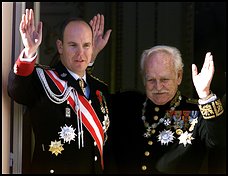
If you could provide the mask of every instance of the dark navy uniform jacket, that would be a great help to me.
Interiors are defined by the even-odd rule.
[[[26,105],[26,113],[31,119],[33,129],[35,137],[35,145],[32,162],[32,173],[72,173],[76,174],[85,173],[102,173],[100,154],[94,140],[88,131],[83,125],[84,137],[84,147],[78,148],[78,139],[75,135],[75,141],[71,140],[70,143],[64,143],[64,150],[59,154],[57,156],[50,151],[49,152],[51,141],[59,141],[60,132],[62,127],[66,125],[76,129],[75,133],[77,134],[77,117],[76,115],[66,101],[60,104],[53,103],[47,96],[37,74],[36,70],[35,68],[29,76],[20,76],[15,74],[12,69],[9,75],[8,90],[9,96],[13,98],[18,103]],[[95,78],[89,74],[87,74],[87,83],[90,89],[90,95],[88,99],[91,100],[94,109],[101,123],[104,119],[104,115],[101,111],[101,106],[95,91],[100,90],[108,103],[108,89],[107,85]],[[67,81],[68,86],[72,86],[77,90],[80,95],[82,92],[75,80],[60,62],[53,70],[57,72],[61,79]],[[59,93],[52,81],[48,80],[48,83],[51,89]],[[66,117],[66,108],[70,108],[70,117]],[[103,148],[105,154],[105,145]],[[49,68],[41,68],[45,70]]]
[[[170,125],[166,126],[162,123],[155,128],[154,134],[147,138],[144,135],[146,129],[142,120],[142,114],[143,104],[146,98],[143,94],[133,91],[128,91],[113,95],[112,100],[112,108],[113,114],[110,139],[113,146],[117,167],[117,173],[126,174],[155,174],[178,173],[198,173],[200,169],[208,148],[218,150],[225,147],[225,122],[224,124],[225,117],[221,116],[211,119],[204,120],[197,104],[194,101],[183,96],[179,106],[176,107],[175,112],[179,112],[181,115],[181,120],[177,129],[181,129],[183,133],[186,131],[192,133],[191,138],[184,146],[184,143],[178,139],[180,137],[174,127],[170,128]],[[157,106],[148,99],[145,113],[146,119],[149,124],[157,123],[162,116],[163,118],[165,114],[170,108],[170,102],[162,106]],[[169,130],[173,133],[174,138],[168,142],[163,141],[163,144],[159,140],[159,134],[161,134],[164,129]],[[195,116],[198,112],[198,121],[192,131],[187,130],[191,127],[190,121],[195,113]],[[172,116],[172,125],[177,124],[177,115]]]

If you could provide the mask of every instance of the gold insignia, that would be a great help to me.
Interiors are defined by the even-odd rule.
[[[180,129],[177,129],[176,132],[177,135],[180,135],[184,132]]]
[[[60,141],[55,141],[57,140],[53,141],[55,142],[51,141],[51,145],[48,146],[50,146],[49,151],[51,151],[53,155],[54,153],[57,157],[57,155],[62,153],[60,152],[64,150],[64,148],[62,146],[64,145],[60,143],[62,142]]]
[[[200,108],[201,114],[202,114],[204,119],[209,119],[217,117],[221,115],[224,111],[222,104],[220,100],[221,99],[218,99],[214,101],[204,105],[199,105],[199,110]]]
[[[108,84],[96,77],[92,75],[90,75],[91,77],[104,84],[107,86],[108,86]]]
[[[198,99],[195,99],[190,98],[186,99],[186,102],[189,103],[194,104],[198,104]]]

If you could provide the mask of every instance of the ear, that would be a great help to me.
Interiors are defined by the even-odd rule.
[[[183,70],[179,70],[177,74],[177,81],[178,85],[180,85],[182,81],[183,75]]]
[[[62,41],[58,39],[56,42],[56,44],[59,54],[62,54],[63,52],[63,45]]]

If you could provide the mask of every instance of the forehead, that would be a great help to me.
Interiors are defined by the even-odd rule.
[[[146,60],[146,64],[145,67],[159,67],[157,66],[166,67],[173,67],[173,63],[172,56],[170,53],[162,51],[156,51],[158,52],[151,53]]]
[[[175,71],[174,62],[173,64],[172,56],[169,54],[165,52],[157,52],[152,54],[146,59],[145,66],[145,73],[147,77],[172,77],[174,76],[176,72]]]

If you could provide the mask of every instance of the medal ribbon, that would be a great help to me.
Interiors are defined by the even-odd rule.
[[[78,95],[78,100],[80,104],[79,114],[80,112],[82,115],[82,122],[84,125],[88,130],[95,141],[99,150],[101,158],[101,162],[102,168],[104,167],[103,160],[103,149],[104,133],[101,122],[100,121],[95,111],[87,99],[83,96],[79,94]],[[51,70],[45,70],[45,71],[47,74],[55,84],[57,86],[61,93],[64,91],[64,85],[67,84],[66,81],[61,80],[57,75],[57,73]],[[73,92],[71,92],[69,97],[68,98],[69,103],[72,108],[76,114],[77,114],[76,111],[75,106],[76,108],[76,101],[75,103]],[[81,116],[77,115],[77,116],[78,119]]]

